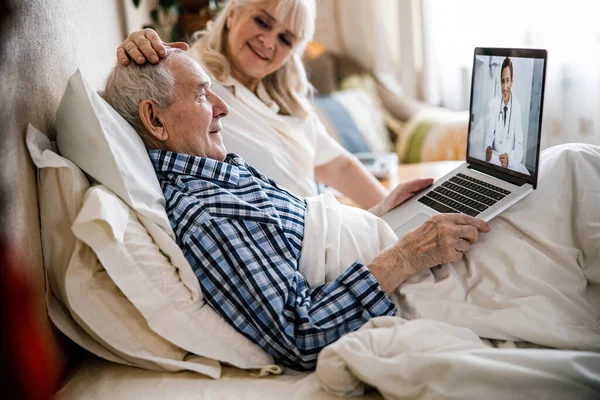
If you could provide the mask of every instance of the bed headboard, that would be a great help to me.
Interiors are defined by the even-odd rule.
[[[69,76],[79,67],[90,84],[99,89],[115,60],[115,48],[123,39],[128,28],[125,22],[130,0],[92,1],[52,0],[10,0],[3,3],[3,9],[8,5],[13,11],[3,25],[2,50],[0,57],[0,68],[2,80],[2,93],[0,97],[0,119],[2,123],[0,157],[0,185],[8,200],[7,212],[0,223],[29,268],[26,272],[35,290],[37,306],[40,318],[51,333],[62,372],[69,363],[68,342],[51,325],[48,319],[44,302],[45,286],[40,232],[35,169],[29,157],[25,144],[25,133],[29,122],[53,138],[55,114]]]

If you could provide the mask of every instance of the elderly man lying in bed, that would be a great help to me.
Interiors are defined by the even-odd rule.
[[[166,199],[168,215],[180,245],[197,276],[208,303],[232,325],[271,354],[280,364],[301,369],[314,368],[318,351],[342,335],[357,329],[372,317],[395,314],[396,308],[388,297],[403,281],[416,272],[443,263],[457,260],[478,239],[478,231],[486,232],[490,229],[484,222],[464,215],[440,215],[401,239],[373,259],[368,266],[356,261],[332,281],[315,286],[309,284],[299,269],[304,253],[319,251],[305,245],[307,201],[294,195],[257,171],[234,154],[227,154],[220,133],[220,119],[228,115],[228,106],[211,90],[209,77],[196,62],[180,51],[171,50],[167,58],[156,66],[116,66],[108,79],[103,96],[140,134],[148,150]],[[373,213],[381,213],[430,184],[432,180],[417,180],[399,187],[381,204],[374,208]],[[384,223],[361,210],[357,217],[374,227],[373,233],[387,229]]]
[[[234,154],[227,154],[220,135],[220,119],[228,115],[228,107],[211,89],[210,79],[198,64],[180,51],[170,49],[166,59],[157,65],[131,66],[118,65],[109,76],[103,96],[138,132],[147,148],[166,199],[167,212],[180,246],[198,278],[206,300],[231,325],[274,357],[277,363],[297,369],[313,369],[320,350],[346,333],[356,330],[373,317],[396,314],[397,306],[389,299],[394,291],[410,277],[440,264],[458,261],[482,233],[491,230],[485,222],[465,215],[451,214],[435,216],[422,226],[398,239],[385,223],[376,216],[409,198],[415,192],[431,184],[432,180],[416,180],[399,186],[380,204],[369,212],[339,205],[331,196],[301,199],[260,173]]]

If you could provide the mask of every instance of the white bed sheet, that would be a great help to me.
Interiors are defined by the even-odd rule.
[[[336,395],[330,394],[322,390],[318,379],[314,373],[304,373],[290,370],[280,376],[254,377],[247,371],[235,368],[224,367],[222,376],[218,381],[193,372],[170,373],[150,371],[117,364],[94,357],[86,361],[76,370],[71,375],[56,394],[55,399],[60,400],[141,399],[147,400],[160,399],[177,400],[197,399],[210,400],[214,399],[259,400],[281,399],[292,400],[300,399],[329,400],[340,399]],[[381,396],[375,391],[370,391],[355,399],[372,400],[380,400]]]

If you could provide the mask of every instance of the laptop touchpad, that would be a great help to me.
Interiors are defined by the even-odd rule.
[[[407,232],[412,229],[421,225],[428,220],[430,216],[423,213],[419,213],[414,217],[409,220],[394,230],[397,236],[400,237]]]

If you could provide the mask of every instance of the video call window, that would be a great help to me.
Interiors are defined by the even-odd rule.
[[[469,156],[479,160],[529,176],[535,175],[540,125],[541,105],[543,86],[544,60],[531,58],[475,55],[471,111],[471,120],[469,136]]]

